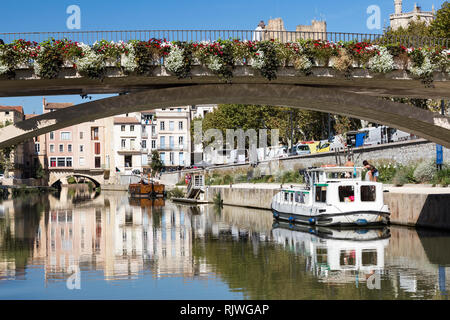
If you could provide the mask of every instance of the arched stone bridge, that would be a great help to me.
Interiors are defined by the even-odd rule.
[[[67,80],[80,90],[84,83],[86,89],[93,90],[98,86],[100,92],[119,92],[119,87],[129,89],[130,93],[114,97],[85,103],[38,116],[7,127],[0,130],[0,148],[15,144],[38,135],[80,123],[128,112],[147,110],[156,108],[195,104],[221,104],[230,103],[287,106],[349,116],[387,125],[408,132],[450,148],[450,118],[432,112],[373,96],[386,95],[450,98],[450,83],[443,74],[433,88],[427,88],[419,80],[388,78],[364,78],[357,80],[346,80],[336,74],[334,83],[332,77],[313,77],[310,83],[308,77],[303,78],[291,76],[291,82],[279,77],[278,81],[268,83],[260,77],[254,76],[252,83],[241,83],[225,84],[215,77],[206,75],[202,78],[199,74],[197,82],[194,78],[177,84],[166,82],[158,86],[146,84],[153,77],[141,77],[141,83],[135,79],[115,79],[115,85],[97,81],[90,87],[89,80],[81,78]],[[53,87],[51,80],[18,80],[29,84],[29,90],[35,94],[42,94],[51,92],[55,94],[69,93],[65,87],[65,80],[55,79],[60,82],[59,90],[56,82]],[[10,81],[12,87],[17,81]],[[72,87],[70,93],[76,93]],[[205,84],[208,80],[214,83]],[[0,86],[4,92],[8,90]],[[129,84],[134,81],[134,85]]]
[[[71,176],[76,177],[82,177],[87,179],[93,182],[96,187],[98,187],[102,184],[104,184],[104,172],[100,170],[97,172],[93,172],[82,170],[71,170],[65,169],[59,170],[55,170],[51,169],[49,173],[49,185],[51,186],[57,182],[57,181],[61,181],[63,184],[67,183],[66,179]]]

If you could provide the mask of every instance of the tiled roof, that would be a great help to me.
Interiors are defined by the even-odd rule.
[[[133,117],[115,117],[114,120],[114,124],[140,124],[140,122],[137,118]]]
[[[38,114],[25,114],[25,120],[39,116]]]
[[[72,103],[52,103],[48,102],[45,104],[45,108],[46,110],[55,109],[61,109],[69,107],[75,105]]]
[[[0,110],[7,111],[16,111],[23,114],[24,113],[23,108],[22,106],[0,106]]]

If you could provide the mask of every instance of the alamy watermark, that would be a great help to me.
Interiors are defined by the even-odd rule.
[[[366,21],[366,25],[369,30],[372,30],[377,29],[377,30],[381,29],[381,10],[379,6],[377,5],[371,5],[367,8],[366,13],[370,15],[367,19]]]
[[[66,13],[70,15],[67,19],[66,21],[66,25],[68,29],[72,30],[77,29],[77,30],[81,29],[81,10],[79,6],[77,5],[71,5],[67,7],[66,12]]]
[[[194,122],[194,146],[202,146],[202,152],[194,152],[194,164],[199,164],[202,160],[203,154],[210,155],[227,152],[234,150],[237,152],[236,157],[233,162],[239,161],[239,156],[248,157],[249,163],[256,163],[258,160],[258,149],[267,150],[268,146],[268,129],[259,129],[258,132],[254,129],[249,129],[245,131],[242,129],[226,129],[226,136],[225,141],[221,130],[213,128],[206,130],[203,134],[202,125],[202,121],[200,120]],[[271,141],[271,146],[278,146],[279,142],[279,129],[270,129]],[[215,164],[220,164],[221,160],[219,159]]]
[[[72,290],[80,290],[81,288],[81,274],[80,269],[78,265],[70,265],[68,269],[68,273],[72,273],[70,277],[67,279],[66,284],[67,289]]]

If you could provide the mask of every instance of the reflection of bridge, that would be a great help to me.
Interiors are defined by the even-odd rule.
[[[109,67],[104,81],[80,77],[75,69],[66,67],[57,79],[38,79],[30,69],[17,70],[14,80],[0,80],[0,96],[115,93],[129,93],[121,96],[86,103],[35,117],[0,130],[0,147],[12,145],[41,134],[80,123],[123,113],[177,105],[228,103],[273,105],[294,107],[348,116],[386,125],[417,135],[450,148],[450,118],[377,97],[384,96],[427,98],[450,98],[450,82],[447,74],[435,72],[433,87],[426,86],[419,80],[413,78],[404,70],[397,70],[384,75],[378,75],[362,68],[354,68],[346,75],[331,68],[314,66],[310,76],[299,75],[292,67],[279,68],[277,79],[269,82],[249,66],[236,66],[232,77],[233,85],[226,84],[215,74],[201,65],[194,65],[191,71],[192,78],[179,79],[168,73],[160,60],[151,76],[124,75],[119,68]],[[10,41],[15,38],[36,39],[42,40],[50,36],[57,38],[71,37],[75,40],[91,43],[104,38],[112,40],[147,39],[153,37],[184,41],[197,41],[235,38],[250,39],[253,31],[187,31],[141,31],[117,33],[94,33],[26,34],[0,35]],[[377,35],[325,33],[314,35],[298,34],[291,32],[277,32],[274,36],[282,41],[294,39],[326,39],[334,41],[369,40],[384,44],[401,42],[411,45],[411,39],[388,39]],[[415,39],[423,44],[430,39]]]

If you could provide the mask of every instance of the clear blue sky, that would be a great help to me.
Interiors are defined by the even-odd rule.
[[[283,18],[286,30],[294,30],[297,24],[310,24],[312,19],[321,19],[326,21],[329,32],[379,33],[383,30],[369,30],[365,24],[369,16],[366,12],[369,5],[378,5],[381,10],[381,26],[389,24],[389,14],[394,12],[394,0],[237,0],[167,0],[163,1],[147,0],[110,1],[100,0],[52,0],[38,1],[34,0],[10,1],[3,0],[0,5],[0,32],[67,31],[66,21],[69,16],[66,12],[68,5],[78,5],[81,9],[81,30],[114,30],[153,29],[254,29],[259,21],[279,17]],[[0,98],[0,105],[23,105],[26,113],[41,113],[42,109],[41,102],[43,97],[19,97],[17,98]],[[77,103],[82,102],[80,96],[55,96],[46,98],[54,103],[64,101]],[[423,0],[416,2],[426,11],[431,10],[432,3],[439,10],[444,0]],[[412,11],[415,0],[403,0],[404,11]]]

